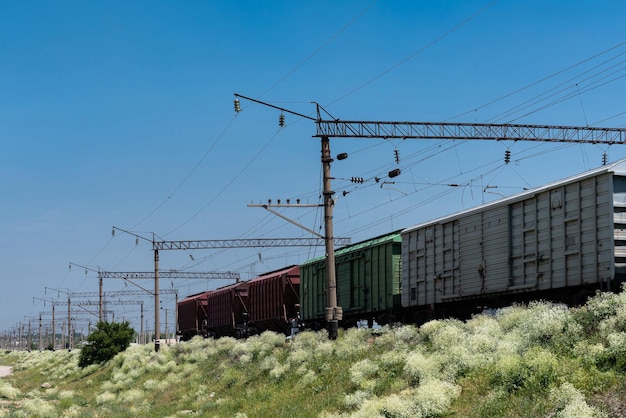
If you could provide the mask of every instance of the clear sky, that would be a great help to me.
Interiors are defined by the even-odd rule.
[[[626,124],[624,1],[558,0],[288,1],[24,1],[0,1],[0,331],[8,330],[51,309],[52,300],[65,300],[64,292],[97,292],[96,273],[68,266],[70,262],[106,271],[149,271],[153,268],[151,246],[125,233],[110,234],[113,225],[150,238],[153,233],[166,240],[303,237],[309,233],[259,208],[249,208],[246,204],[278,199],[319,203],[321,184],[320,146],[313,122],[287,114],[285,128],[279,128],[277,110],[243,100],[239,115],[232,109],[235,92],[304,114],[315,115],[315,101],[336,118],[391,121],[448,121],[622,127]],[[333,163],[333,187],[336,192],[335,235],[360,241],[598,167],[605,151],[610,162],[626,157],[626,146],[541,144],[519,142],[348,139],[331,141],[332,153],[349,152],[349,159]],[[323,254],[322,248],[294,248],[161,251],[161,270],[236,271],[245,279]],[[177,288],[182,296],[227,284],[219,281],[163,280],[160,288]],[[320,209],[281,209],[283,214],[314,230],[320,229]],[[115,306],[116,315],[139,327],[139,311],[136,305]],[[162,332],[167,320],[173,330],[174,298],[163,296]],[[403,171],[392,183],[373,181],[395,167]],[[106,279],[105,291],[131,289],[122,280]],[[147,296],[145,323],[152,327],[153,300]],[[511,164],[504,164],[504,150],[511,150]],[[364,184],[350,183],[350,177],[364,177]]]

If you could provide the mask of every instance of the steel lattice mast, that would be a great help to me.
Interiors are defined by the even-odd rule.
[[[114,291],[104,292],[103,295],[105,297],[113,297],[136,296],[141,296],[152,295],[153,291],[143,290],[123,290],[121,291]],[[97,292],[73,292],[69,294],[73,298],[82,298],[99,297],[101,293]],[[177,295],[179,290],[175,289],[161,289],[160,292],[161,295]]]
[[[218,240],[192,240],[170,241],[156,241],[153,245],[155,250],[184,250],[207,249],[238,248],[286,247],[299,247],[324,246],[324,239],[320,238],[262,238],[260,239],[240,239]],[[335,244],[343,246],[351,243],[350,238],[335,238]]]
[[[450,122],[403,122],[316,120],[317,131],[315,137],[405,139],[479,140],[501,140],[581,143],[613,145],[626,143],[626,129],[622,128],[535,125],[509,124],[454,123]]]

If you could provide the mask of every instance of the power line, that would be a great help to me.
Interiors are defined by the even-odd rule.
[[[446,119],[448,121],[453,120],[471,113],[474,113],[479,110],[497,103],[503,100],[544,82],[557,76],[581,65],[618,48],[626,44],[626,42],[622,42],[576,63],[560,70],[522,87],[488,102],[473,109]]]
[[[577,91],[573,93],[569,93],[554,100],[547,105],[526,113],[523,117],[556,104],[574,97],[581,92],[577,84],[588,81],[597,76],[622,64],[626,61],[622,61],[614,65],[577,82],[578,78],[599,67],[605,63],[603,63],[591,69],[577,75],[547,90],[542,93],[530,98],[523,102],[491,118],[490,120],[501,120],[507,115],[511,115],[538,104],[569,90],[576,89]],[[597,83],[609,76],[624,69],[624,66],[618,70],[611,73],[594,82]],[[593,84],[590,84],[583,92],[590,91]],[[510,122],[520,119],[520,117],[507,121]]]
[[[188,180],[199,167],[209,154],[224,136],[233,123],[236,117],[236,113],[227,124],[220,134],[216,138],[207,150],[194,166],[180,182],[175,188],[163,201],[141,220],[131,227],[131,229],[134,229],[148,219],[169,201],[179,190]]]
[[[364,83],[351,90],[327,104],[328,107],[340,101],[362,89],[376,81],[404,64],[423,52],[427,50],[457,30],[480,15],[496,3],[498,0],[493,0],[470,16],[454,26],[450,29],[442,34],[416,51],[412,53],[399,62],[393,65],[377,75],[371,78]]]
[[[338,31],[334,34],[317,48],[303,60],[301,61],[294,67],[277,81],[268,88],[262,93],[257,97],[261,98],[271,91],[299,69],[312,58],[316,55],[353,24],[375,4],[378,0],[375,0],[370,3],[363,9],[352,19]]]
[[[178,230],[188,223],[201,213],[209,206],[228,189],[238,179],[267,148],[274,140],[279,134],[280,130],[278,130],[261,148],[227,184],[204,205],[197,211],[183,222],[176,227],[165,234],[166,237]]]

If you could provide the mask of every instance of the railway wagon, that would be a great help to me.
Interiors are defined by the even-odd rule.
[[[241,337],[246,334],[248,314],[248,290],[249,282],[240,282],[207,292],[207,305],[206,330],[208,336],[220,337],[224,336]]]
[[[584,297],[597,289],[616,290],[626,273],[626,159],[616,163],[498,201],[406,229],[402,233],[402,306],[413,311],[412,316],[431,315],[461,315],[485,306],[502,306],[513,302],[540,298],[572,304],[584,303]]]
[[[354,326],[358,321],[365,320],[371,325],[374,320],[381,324],[387,323],[400,305],[401,265],[401,238],[400,231],[391,233],[335,250],[337,301],[343,312],[342,326]],[[300,266],[300,282],[301,320],[309,326],[321,325],[324,321],[327,302],[327,283],[324,256],[309,261]]]
[[[299,308],[299,289],[300,279],[298,266],[294,265],[282,269],[264,274],[250,281],[248,291],[248,311],[250,332],[261,332],[267,330],[288,334],[291,327],[291,321],[297,317]]]
[[[196,335],[202,335],[204,330],[207,313],[207,295],[211,292],[202,292],[197,294],[191,295],[178,302],[177,308],[178,328],[178,333],[183,341],[189,340]]]

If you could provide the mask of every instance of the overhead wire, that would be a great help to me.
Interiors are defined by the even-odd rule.
[[[624,44],[622,43],[606,50],[601,53],[582,61],[581,62],[567,68],[568,69],[575,67],[581,63],[590,61],[593,58],[601,55],[617,48]],[[515,93],[519,92],[531,86],[540,83],[538,81],[524,88],[516,90],[516,91],[507,95],[501,97],[501,98],[488,103],[491,104],[496,102],[506,97],[508,97]],[[599,81],[595,81],[593,86],[587,87],[586,92],[601,85],[598,85]],[[594,68],[598,68],[603,65],[618,57],[609,58],[609,59]],[[557,74],[562,74],[565,70],[562,70],[549,77],[547,77],[539,81],[541,81],[543,81]],[[561,97],[559,101],[565,100],[575,96],[571,94],[569,96]],[[615,77],[609,81],[601,84],[604,85],[622,77]],[[592,76],[597,78],[599,74],[607,71],[610,69],[606,69]],[[570,144],[566,145],[558,146],[558,149],[564,148],[572,145]],[[589,70],[581,74],[587,74],[591,70]],[[576,94],[581,94],[580,88]],[[606,76],[601,79],[602,80],[606,79],[609,76]],[[586,81],[593,77],[588,77],[585,81]],[[614,75],[617,71],[610,74],[610,75]],[[540,154],[545,155],[545,151]],[[525,183],[529,183],[524,179],[523,179]],[[626,112],[616,114],[620,115]],[[619,56],[623,54],[623,52],[618,55]],[[456,116],[462,116],[463,114]],[[538,153],[534,155],[540,155]],[[555,104],[554,102],[550,104]],[[611,67],[614,68],[615,66]]]
[[[330,106],[340,101],[362,89],[388,74],[412,59],[416,56],[424,52],[477,17],[483,13],[496,3],[499,0],[493,0],[481,8],[477,11],[437,37],[403,59],[402,60],[381,72],[377,75],[369,79],[355,88],[349,91],[330,102],[325,106]]]
[[[258,99],[264,96],[288,78],[322,50],[353,24],[373,6],[378,0],[373,0],[346,24],[342,27],[304,59],[297,64],[289,71],[277,81],[259,95]]]
[[[619,47],[625,43],[622,43],[606,50],[601,53],[597,54],[594,56],[584,60],[572,66],[568,67],[568,69],[575,67],[581,63],[590,61],[592,58],[596,57],[613,50]],[[624,51],[616,56],[608,59],[601,64],[593,68],[598,68],[603,65],[613,60],[619,56],[624,54]],[[526,88],[519,89],[514,92],[515,93],[519,92],[532,85],[538,84],[540,82],[535,82],[530,85],[525,87]],[[562,70],[549,77],[547,77],[541,80],[542,81],[551,77],[557,74],[563,73],[566,70]],[[609,71],[606,69],[601,72],[594,74],[593,77],[596,77],[603,72]],[[511,96],[514,93],[512,93],[502,97],[502,98]],[[581,74],[587,74],[591,70],[589,70]],[[494,103],[501,99],[490,102],[489,104]],[[590,90],[592,87],[588,87],[586,91]],[[614,81],[618,78],[616,78],[610,81]],[[612,68],[616,66],[610,67]]]
[[[316,55],[353,24],[373,6],[377,0],[371,2],[346,24],[336,32],[303,60],[296,65],[294,67],[262,93],[259,97],[263,96],[283,82],[300,68],[307,62]],[[235,180],[243,174],[243,173],[262,152],[277,135],[280,132],[276,132],[276,134],[266,143],[252,160],[248,162],[240,172],[216,195],[206,204],[183,223],[166,234],[168,235],[177,230],[189,222],[203,211],[222,194],[229,187],[233,184]],[[192,174],[191,172],[185,180]],[[234,121],[234,117],[230,122]]]
[[[618,113],[603,119],[595,122],[594,121],[593,125],[596,125],[607,121],[623,115],[626,115],[626,111],[623,111]]]
[[[575,97],[579,93],[575,92],[576,93],[571,93],[556,99],[551,102],[547,104],[534,109],[510,121],[513,122],[553,106]],[[626,73],[612,79],[596,85],[588,87],[581,91],[580,93],[583,93],[594,90],[605,85],[609,84],[622,78],[626,77]],[[608,75],[604,77],[602,79],[603,81]],[[609,75],[616,74],[613,73]],[[594,82],[598,83],[599,81]]]
[[[587,74],[591,69],[575,76],[547,90],[542,93],[530,98],[519,104],[491,118],[490,120],[500,120],[506,117],[510,117],[514,114],[531,107],[556,96],[563,94],[570,90],[576,90],[575,92],[571,92],[555,99],[546,106],[541,107],[522,116],[511,120],[507,124],[519,119],[563,101],[573,98],[580,94],[591,90],[598,87],[592,87],[597,83],[614,74],[624,69],[624,67],[607,75],[587,86],[581,91],[577,84],[586,82],[622,64],[626,61],[621,62],[585,78],[578,81],[578,78]],[[603,63],[593,68],[594,69],[604,64]]]
[[[280,132],[279,129],[259,150],[227,184],[223,187],[204,205],[192,215],[183,222],[176,227],[165,234],[166,237],[170,235],[181,228],[192,220],[202,212],[216,200],[225,192],[227,191],[230,186],[232,186],[238,178],[242,176],[247,169],[252,165],[274,140]]]
[[[131,230],[137,227],[147,220],[170,200],[190,178],[214,148],[221,140],[232,125],[236,118],[237,114],[235,114],[226,125],[222,131],[217,136],[210,146],[183,179],[178,184],[170,194],[146,216],[131,227]]]
[[[236,118],[236,114],[226,126],[203,155],[194,166],[165,199],[143,218],[130,228],[133,229],[140,225],[152,216],[172,198],[188,180],[199,167],[216,145],[226,133]],[[377,0],[374,0],[365,7],[360,12],[338,31],[334,34],[308,56],[262,93],[261,97],[266,94],[284,81],[335,39],[355,22],[375,4]],[[236,180],[242,173],[241,171],[232,181],[208,203],[184,222],[169,233],[174,232],[189,222],[204,210]],[[94,260],[103,252],[106,246],[96,255],[91,259]]]
[[[262,93],[259,97],[263,96],[272,90],[284,81],[328,45],[363,15],[375,4],[377,0],[375,0],[370,3],[345,25],[336,32],[304,59]],[[167,235],[179,229],[195,217],[204,210],[236,180],[250,165],[262,152],[278,134],[278,130],[275,135],[264,145],[251,161],[249,161],[233,180],[206,204],[202,208],[186,221],[165,235]]]
[[[483,171],[477,176],[454,184],[449,183],[460,175],[455,175],[442,180],[436,183],[428,183],[426,188],[415,188],[413,192],[407,192],[407,195],[413,195],[417,193],[422,193],[432,186],[445,186],[449,188],[453,186],[464,189],[470,187],[471,184],[480,178],[484,178],[491,172],[494,178],[497,178],[497,171],[503,168],[502,163],[496,161],[473,168],[459,174],[469,174],[481,170]],[[395,217],[411,210],[410,208],[416,209],[448,194],[454,191],[450,191],[436,194],[433,198],[429,198],[400,212],[394,212]],[[351,213],[347,218],[351,218],[370,213],[373,210],[383,207],[393,202],[389,201],[370,206],[363,208],[361,212]],[[379,222],[368,222],[368,224],[360,228],[353,229],[348,233],[362,232],[387,221],[383,219]],[[526,185],[525,189],[534,187],[526,180],[522,177],[520,173],[513,169],[517,176],[521,178]],[[561,144],[548,152],[555,152],[563,148],[572,146],[572,144]],[[486,167],[495,163],[499,165],[495,168],[485,171]],[[520,187],[507,187],[497,186],[501,189],[523,189]],[[347,220],[345,217],[336,221],[336,224],[340,224]],[[523,157],[525,151],[521,151],[519,160],[530,157]],[[405,169],[417,166],[418,162],[405,167]],[[546,155],[546,151],[539,153],[532,155]],[[392,200],[395,201],[407,197],[403,196]],[[408,182],[415,186],[416,182]],[[454,148],[457,144],[455,144],[450,148]],[[537,147],[533,145],[530,149]],[[487,184],[491,184],[490,180]]]
[[[371,7],[376,2],[372,2],[338,32],[334,35],[304,60],[297,65],[277,82],[264,92],[263,95],[270,91],[296,71],[322,49],[338,36]],[[365,84],[369,84],[385,74],[401,65],[412,58],[419,53],[428,48],[469,21],[496,2],[496,0],[494,0],[489,5],[454,27],[450,30],[420,50],[414,53],[401,62],[397,64]],[[189,222],[203,211],[229,187],[261,153],[263,149],[268,145],[267,144],[261,150],[230,183],[224,188],[211,200],[180,225],[167,233],[166,237]],[[165,200],[143,219],[133,226],[133,228],[144,222],[148,218],[167,202],[182,186],[197,168],[212,148],[212,146],[205,154],[201,160],[194,167],[169,196]],[[233,118],[228,126],[232,125]]]
[[[445,120],[446,121],[454,120],[471,113],[475,113],[479,110],[497,103],[505,99],[513,96],[526,90],[542,83],[570,70],[623,46],[626,45],[626,42],[622,42],[582,60],[555,72],[549,75],[503,95],[497,98],[465,112],[453,116]]]

